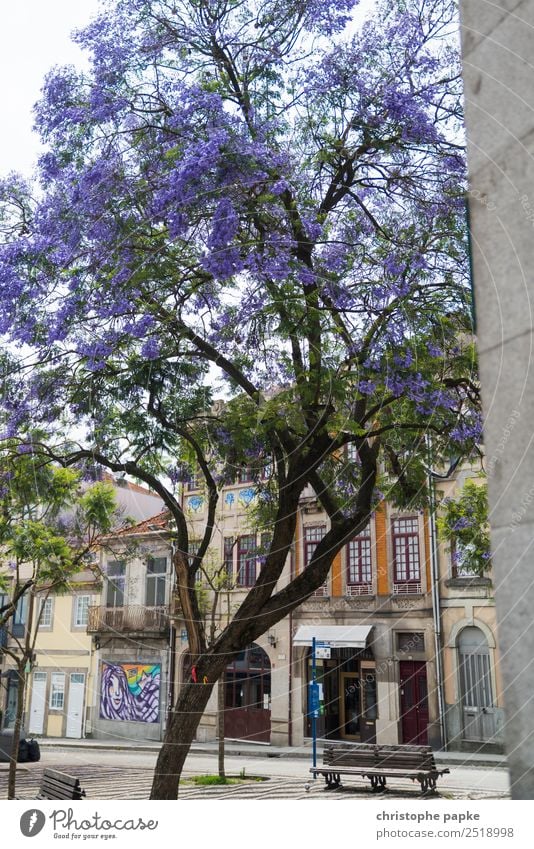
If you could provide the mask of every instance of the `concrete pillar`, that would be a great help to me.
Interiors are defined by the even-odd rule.
[[[498,628],[506,717],[505,732],[514,799],[534,799],[534,360],[533,311],[534,301],[534,7],[532,0],[461,0],[463,69],[465,86],[472,243],[478,343],[485,424],[485,464],[488,471]]]

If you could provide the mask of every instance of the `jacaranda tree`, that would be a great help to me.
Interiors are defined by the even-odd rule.
[[[88,73],[58,67],[48,74],[35,120],[45,146],[35,185],[12,177],[2,186],[1,330],[10,342],[5,355],[11,362],[17,343],[22,355],[5,374],[7,433],[15,436],[27,420],[57,434],[46,450],[69,466],[87,459],[146,482],[161,495],[175,522],[175,576],[199,683],[184,683],[170,717],[154,780],[152,798],[176,798],[181,768],[212,689],[230,659],[322,585],[337,551],[364,525],[386,486],[389,496],[412,503],[421,495],[430,432],[434,464],[447,454],[472,451],[480,432],[470,324],[459,75],[454,4],[448,0],[385,0],[361,28],[350,20],[358,0],[109,0],[101,16],[75,37],[92,57]],[[273,538],[255,583],[229,623],[211,641],[202,628],[194,579],[211,542],[220,488],[243,463],[256,469]],[[281,590],[275,590],[293,540],[299,498],[306,485],[313,487],[331,525],[308,567]],[[201,475],[209,504],[203,537],[195,557],[188,561],[188,527],[174,486],[196,470]]]

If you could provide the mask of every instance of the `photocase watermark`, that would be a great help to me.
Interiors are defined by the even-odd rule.
[[[46,816],[40,809],[32,809],[23,813],[20,819],[20,829],[22,834],[26,837],[35,837],[41,832],[46,822]]]
[[[480,204],[484,206],[490,211],[496,211],[497,207],[495,203],[489,200],[487,196],[484,193],[477,189],[469,189],[467,193],[468,197],[478,200]]]
[[[486,470],[488,474],[491,474],[495,469],[497,463],[504,452],[506,445],[521,414],[518,410],[513,410],[510,415],[503,429],[498,443],[491,457],[486,464]]]
[[[99,838],[104,840],[115,839],[121,832],[146,831],[155,831],[159,825],[158,820],[149,819],[145,820],[141,817],[109,819],[96,812],[90,815],[83,814],[76,819],[72,808],[55,810],[48,816],[53,832],[54,839],[85,840],[91,838]],[[26,837],[33,837],[38,835],[46,825],[47,817],[41,810],[33,808],[24,812],[20,819],[20,831]]]

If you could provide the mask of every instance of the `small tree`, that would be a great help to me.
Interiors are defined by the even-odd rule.
[[[50,594],[67,591],[72,580],[90,565],[90,556],[99,544],[101,534],[108,533],[117,517],[114,490],[110,483],[97,483],[84,491],[80,491],[80,473],[72,469],[61,468],[39,459],[32,453],[18,454],[13,442],[8,441],[0,454],[0,468],[3,488],[0,503],[0,589],[7,600],[0,606],[0,626],[6,629],[9,641],[0,651],[12,659],[17,669],[18,691],[8,783],[8,798],[13,799],[15,792],[17,758],[25,701],[27,677],[34,661],[36,644],[44,603]],[[12,624],[15,613],[21,606],[25,609],[23,637],[15,634]]]
[[[490,532],[489,531],[487,486],[485,482],[476,483],[471,480],[467,480],[458,498],[445,499],[442,503],[442,510],[437,520],[438,532],[441,539],[450,545],[453,562],[467,572],[481,576],[491,568]]]
[[[92,53],[89,74],[58,68],[48,76],[35,119],[47,149],[39,165],[40,192],[12,177],[1,191],[0,332],[33,350],[32,370],[22,361],[6,368],[4,407],[14,433],[23,419],[57,421],[56,440],[42,449],[68,466],[87,459],[144,481],[162,497],[174,521],[174,570],[198,681],[183,684],[169,720],[154,779],[151,797],[175,799],[184,760],[211,692],[230,659],[297,606],[324,582],[337,551],[369,521],[383,469],[389,495],[402,501],[420,499],[427,454],[423,435],[432,432],[432,463],[442,462],[454,441],[457,452],[471,452],[481,432],[469,303],[456,8],[453,0],[387,0],[359,32],[346,27],[357,0],[116,0],[76,39]],[[272,540],[255,583],[224,629],[211,640],[200,614],[195,578],[211,545],[221,488],[242,466],[250,466],[270,508],[268,522]],[[329,529],[305,570],[276,591],[294,537],[299,498],[310,485],[329,518]],[[198,551],[189,559],[189,533],[181,501],[173,485],[199,472],[208,509]]]

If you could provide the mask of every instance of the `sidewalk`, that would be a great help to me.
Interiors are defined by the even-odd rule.
[[[42,749],[58,748],[137,751],[157,753],[161,747],[161,742],[156,742],[119,739],[104,740],[61,738],[39,738],[39,744]],[[311,741],[306,743],[301,747],[278,747],[265,744],[257,744],[240,741],[225,741],[225,751],[227,755],[263,758],[311,759]],[[504,755],[482,753],[434,751],[436,764],[449,765],[465,765],[471,767],[481,767],[506,768],[506,759]],[[190,753],[217,754],[217,741],[206,743],[193,742]],[[317,748],[318,757],[322,756],[322,746],[319,741]]]

